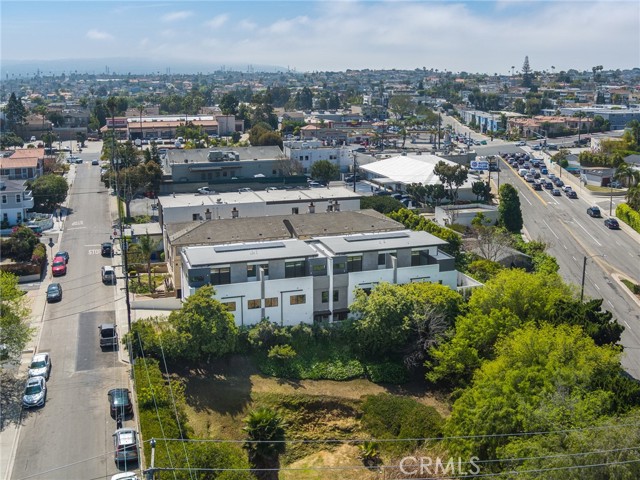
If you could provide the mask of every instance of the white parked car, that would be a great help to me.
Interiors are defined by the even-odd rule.
[[[33,356],[32,361],[29,367],[28,372],[28,377],[42,376],[48,381],[52,365],[49,353],[43,352],[37,354]]]
[[[516,143],[515,146],[526,146],[526,142],[524,141],[520,141]]]
[[[197,189],[197,192],[202,195],[215,195],[216,193],[216,192],[208,187],[202,187]]]

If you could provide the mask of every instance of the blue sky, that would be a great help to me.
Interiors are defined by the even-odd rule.
[[[13,61],[62,60],[69,70],[88,58],[117,64],[116,59],[140,59],[178,71],[181,64],[202,65],[200,71],[215,70],[220,65],[269,65],[305,71],[334,71],[350,69],[409,69],[426,67],[442,70],[505,74],[520,69],[527,54],[534,70],[590,69],[595,65],[603,65],[607,69],[640,67],[640,2],[635,0],[569,1],[408,1],[203,1],[60,1],[0,0],[1,58],[5,66]]]

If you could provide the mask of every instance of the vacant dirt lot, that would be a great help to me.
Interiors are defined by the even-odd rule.
[[[196,436],[201,438],[236,439],[245,438],[242,430],[243,420],[251,409],[258,405],[266,404],[278,408],[278,400],[288,403],[298,396],[319,398],[319,407],[315,418],[307,411],[303,414],[304,420],[294,419],[297,428],[305,428],[294,433],[299,438],[312,439],[341,438],[368,438],[366,432],[361,432],[358,420],[349,414],[362,396],[389,393],[411,396],[425,405],[433,406],[443,415],[448,415],[448,408],[445,402],[421,391],[419,385],[393,386],[381,386],[362,379],[342,382],[330,381],[292,381],[263,376],[258,372],[247,357],[237,356],[211,364],[209,369],[189,372],[186,390],[189,420]],[[281,472],[281,478],[288,480],[321,478],[360,479],[375,478],[375,474],[360,470],[307,470],[308,467],[344,467],[361,465],[356,445],[337,445],[297,447],[284,458],[283,466],[294,469]],[[345,409],[337,408],[336,403],[345,403]],[[289,414],[295,416],[297,412],[290,410]]]

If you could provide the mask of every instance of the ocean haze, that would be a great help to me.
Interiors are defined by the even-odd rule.
[[[167,61],[163,63],[155,60],[128,58],[115,58],[84,59],[70,58],[63,58],[52,60],[3,60],[0,65],[2,77],[13,76],[35,76],[39,71],[41,75],[56,75],[73,73],[84,74],[147,74],[157,72],[161,74],[192,74],[201,73],[206,74],[221,70],[244,71],[248,70],[269,72],[286,71],[286,68],[271,65],[223,64]]]

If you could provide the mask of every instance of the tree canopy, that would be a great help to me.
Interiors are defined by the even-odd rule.
[[[455,401],[451,415],[445,429],[447,435],[472,437],[452,439],[448,445],[453,452],[478,456],[483,459],[495,458],[497,449],[509,442],[510,438],[499,434],[572,428],[592,424],[601,415],[612,413],[614,393],[608,386],[612,384],[612,378],[621,375],[618,349],[609,346],[599,347],[577,327],[544,325],[540,327],[531,325],[515,331],[498,343],[496,359],[483,364],[474,377],[472,385]]]
[[[31,314],[24,292],[18,286],[18,278],[12,274],[0,270],[0,291],[2,294],[0,297],[0,360],[6,360],[12,363],[19,362],[22,353],[34,330],[29,327],[28,320]],[[4,364],[0,361],[0,367]]]
[[[313,163],[310,173],[312,178],[319,181],[327,183],[333,180],[338,178],[339,172],[339,167],[334,163],[328,160],[320,160]]]
[[[65,200],[68,194],[69,186],[65,178],[61,176],[53,174],[47,174],[39,177],[31,183],[31,188],[34,199],[34,205],[42,208],[47,211],[51,211]]]
[[[184,346],[183,355],[190,360],[199,360],[219,357],[234,351],[238,333],[233,316],[219,301],[213,298],[214,290],[212,286],[202,286],[185,301],[181,309],[173,312],[169,316],[169,322],[174,328]]]
[[[523,225],[523,221],[520,203],[517,190],[510,184],[506,183],[499,188],[500,202],[498,209],[499,213],[499,221],[509,232],[518,233],[522,230]]]

